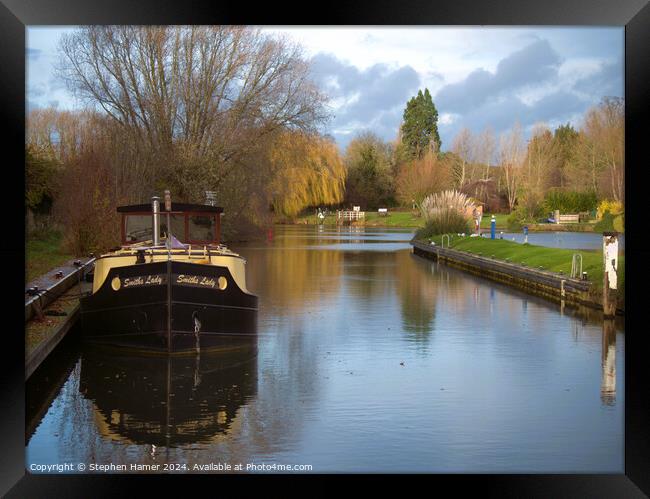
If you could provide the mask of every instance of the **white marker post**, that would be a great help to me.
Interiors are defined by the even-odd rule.
[[[617,277],[618,261],[618,232],[603,232],[603,247],[604,269],[603,298],[603,312],[605,318],[614,318],[616,310]]]

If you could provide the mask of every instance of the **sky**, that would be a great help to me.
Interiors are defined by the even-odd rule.
[[[454,136],[465,126],[477,134],[489,126],[497,137],[519,120],[527,137],[535,124],[544,123],[553,128],[568,122],[578,129],[585,111],[606,96],[624,97],[624,27],[279,27],[261,27],[274,36],[284,36],[302,45],[304,58],[311,60],[312,78],[329,98],[328,106],[332,117],[322,131],[332,136],[343,150],[358,133],[371,130],[385,140],[396,139],[406,102],[421,89],[428,88],[439,114],[438,125],[443,151],[451,149]],[[58,58],[57,46],[60,35],[75,27],[56,26],[52,27],[27,27],[27,66],[26,93],[28,109],[53,105],[61,109],[75,109],[81,106],[55,76],[54,68]]]

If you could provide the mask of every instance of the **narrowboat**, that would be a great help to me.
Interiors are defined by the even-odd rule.
[[[96,258],[94,263],[92,291],[81,300],[80,316],[83,339],[92,343],[144,352],[178,354],[237,348],[239,344],[248,344],[256,334],[258,297],[247,290],[244,258],[221,244],[220,236],[222,208],[211,204],[172,203],[166,190],[164,211],[161,207],[159,197],[152,197],[152,203],[117,207],[117,212],[121,214],[121,246]]]

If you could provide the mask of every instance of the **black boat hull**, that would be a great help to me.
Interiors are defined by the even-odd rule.
[[[227,267],[174,261],[116,267],[111,269],[101,287],[92,295],[81,300],[81,322],[83,339],[94,343],[156,353],[190,353],[198,351],[231,349],[247,343],[257,334],[257,297],[240,289]],[[227,284],[225,289],[220,289],[219,278],[224,278]]]

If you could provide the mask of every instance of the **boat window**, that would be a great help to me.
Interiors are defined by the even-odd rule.
[[[190,214],[188,217],[189,240],[196,242],[213,242],[216,238],[216,217],[213,215],[194,215]]]
[[[171,230],[173,235],[180,241],[185,242],[185,229],[184,214],[170,214],[171,224]],[[167,235],[167,215],[163,212],[160,217],[160,233],[161,239],[166,239]]]
[[[217,220],[215,215],[206,213],[177,213],[170,214],[171,228],[172,234],[180,241],[184,243],[210,243],[216,241]],[[152,215],[143,213],[125,215],[125,243],[130,244],[153,240],[152,221]],[[160,217],[160,237],[163,243],[167,236],[167,215],[163,212]]]
[[[125,218],[125,234],[127,243],[133,243],[145,241],[153,239],[152,224],[152,215],[130,215]]]

